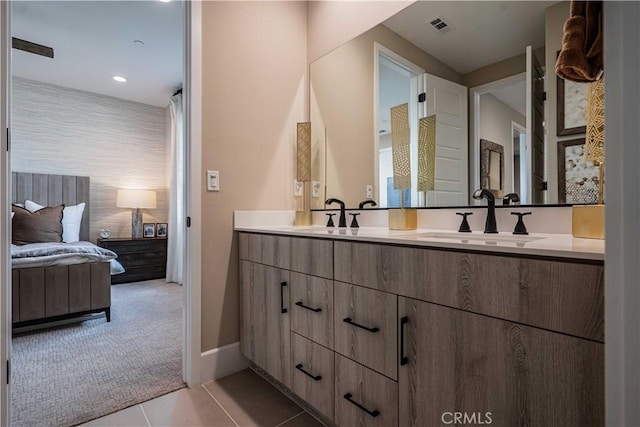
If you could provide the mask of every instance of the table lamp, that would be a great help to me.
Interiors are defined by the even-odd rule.
[[[141,209],[146,208],[156,208],[156,192],[151,190],[118,189],[116,206],[120,208],[132,208],[132,239],[141,239],[143,236],[143,217]]]

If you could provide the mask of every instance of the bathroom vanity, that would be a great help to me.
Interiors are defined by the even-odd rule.
[[[604,275],[603,252],[589,246],[589,242],[564,236],[551,236],[538,240],[481,241],[482,235],[467,238],[416,232],[391,232],[387,230],[328,230],[321,227],[248,227],[238,229],[241,285],[241,351],[258,368],[312,407],[326,422],[342,426],[439,426],[458,418],[469,424],[490,424],[500,426],[579,426],[604,425]]]

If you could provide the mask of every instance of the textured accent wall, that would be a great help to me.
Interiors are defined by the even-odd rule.
[[[110,228],[112,237],[129,237],[131,232],[131,210],[116,207],[116,190],[121,187],[157,190],[158,209],[144,209],[144,222],[167,222],[168,211],[166,157],[166,109],[91,93],[18,78],[12,80],[12,171],[87,176],[91,177],[91,217],[90,232],[91,240],[95,242],[101,228]]]

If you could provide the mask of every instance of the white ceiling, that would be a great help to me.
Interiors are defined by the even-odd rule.
[[[526,116],[526,80],[523,80],[515,84],[502,88],[493,90],[489,93],[524,116]]]
[[[559,1],[418,1],[387,20],[383,24],[412,43],[451,67],[461,75],[485,66],[525,53],[526,46],[532,45],[534,49],[545,45],[545,33],[544,10]],[[442,35],[427,23],[442,14],[452,25],[452,29]]]
[[[12,49],[13,75],[25,78],[148,104],[164,107],[168,105],[170,96],[182,85],[183,63],[183,4],[179,1],[165,3],[158,1],[20,1],[12,3],[12,36],[52,47],[56,57],[52,59]],[[127,83],[117,83],[111,78],[115,74],[121,74],[129,78]],[[143,40],[144,46],[135,46],[133,40]]]

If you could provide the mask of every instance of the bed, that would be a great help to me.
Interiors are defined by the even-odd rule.
[[[16,328],[66,319],[87,314],[105,312],[106,322],[110,322],[111,291],[111,267],[110,260],[117,256],[98,256],[89,253],[95,245],[88,243],[90,218],[89,177],[12,172],[12,203],[21,205],[29,200],[46,207],[62,205],[69,206],[85,203],[84,211],[79,226],[79,243],[36,243],[24,245],[12,245],[12,325]],[[58,246],[57,252],[50,252],[53,246]]]

